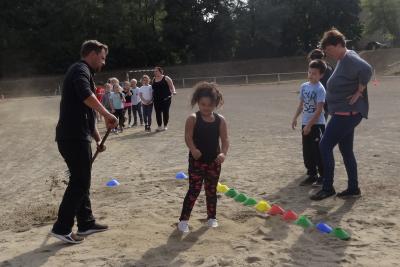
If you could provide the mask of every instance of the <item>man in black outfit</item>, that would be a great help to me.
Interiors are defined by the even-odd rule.
[[[89,194],[91,179],[91,160],[92,156],[91,143],[91,139],[94,138],[97,144],[97,148],[100,152],[105,150],[105,147],[100,147],[101,138],[95,123],[95,111],[99,112],[105,119],[106,127],[109,129],[117,127],[117,119],[102,106],[95,96],[95,84],[93,79],[94,73],[100,71],[105,64],[105,59],[108,52],[107,46],[95,40],[90,40],[83,43],[81,49],[81,60],[70,67],[67,72],[64,79],[60,106],[60,114],[58,123],[56,129],[56,140],[58,148],[68,167],[70,174],[70,179],[58,211],[58,218],[53,227],[51,234],[55,237],[67,243],[81,243],[86,235],[107,230],[107,226],[96,223],[91,208]],[[77,220],[78,231],[75,235],[72,231],[75,216]]]

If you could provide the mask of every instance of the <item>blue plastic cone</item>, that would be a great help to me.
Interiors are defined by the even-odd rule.
[[[186,179],[189,177],[183,172],[178,172],[176,175],[176,179]]]
[[[328,233],[328,234],[332,232],[332,227],[331,227],[325,223],[321,222],[317,224],[316,227],[320,232],[324,233]]]
[[[120,184],[116,179],[112,179],[106,183],[106,186],[110,187],[114,187],[120,185]]]

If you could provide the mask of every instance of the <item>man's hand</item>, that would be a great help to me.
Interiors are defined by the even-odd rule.
[[[105,144],[101,145],[101,140],[98,142],[96,142],[97,146],[97,151],[100,152],[104,152],[106,150],[106,146],[104,145]]]
[[[118,121],[116,117],[110,113],[108,113],[107,116],[104,116],[105,120],[105,122],[107,129],[112,129],[116,127],[117,127],[118,123]]]
[[[197,149],[193,149],[191,152],[192,155],[195,160],[201,159],[200,158],[202,155],[201,151]]]
[[[224,162],[225,158],[225,154],[223,153],[221,153],[217,156],[216,161],[217,163],[222,164]]]

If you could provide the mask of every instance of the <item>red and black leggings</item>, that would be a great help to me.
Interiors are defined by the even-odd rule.
[[[207,219],[215,219],[216,217],[217,194],[216,189],[218,182],[221,170],[221,165],[215,162],[207,163],[195,160],[191,157],[189,157],[189,189],[185,197],[183,204],[180,220],[189,220],[193,207],[201,191],[202,185],[204,180],[204,185],[206,197],[207,213]]]

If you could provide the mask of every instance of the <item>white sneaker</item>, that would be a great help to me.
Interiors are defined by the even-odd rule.
[[[163,130],[166,131],[169,129],[166,127],[165,126]]]
[[[179,222],[178,225],[178,230],[184,233],[189,233],[189,227],[188,222],[187,220],[183,220]]]
[[[156,131],[158,132],[163,131],[163,126],[162,128],[161,126],[157,128]]]
[[[208,219],[208,226],[212,228],[214,228],[218,227],[218,223],[217,219]]]

